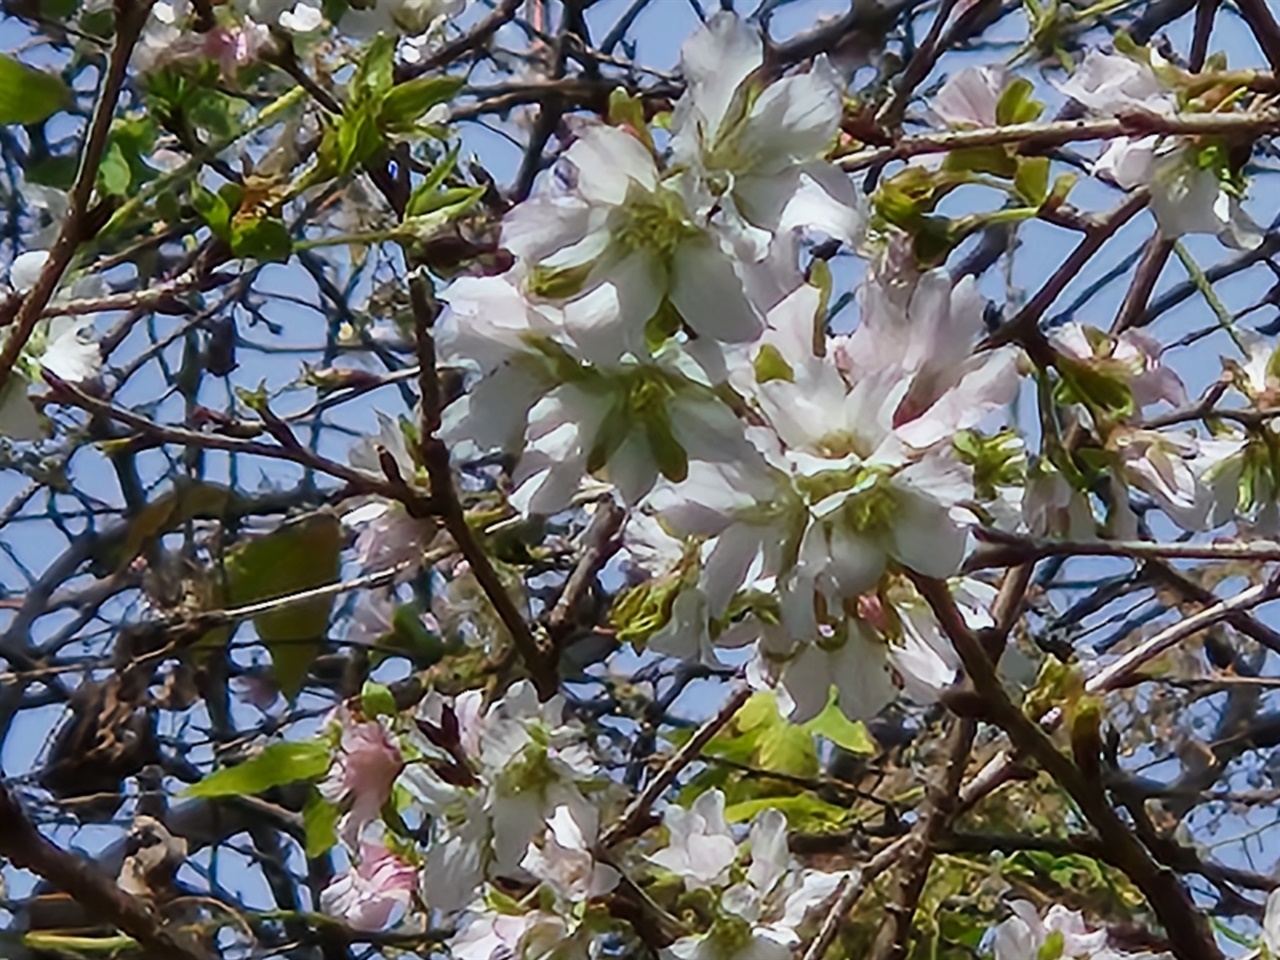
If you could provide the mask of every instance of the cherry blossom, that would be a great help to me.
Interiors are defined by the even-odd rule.
[[[1169,960],[1169,954],[1154,955],[1150,953],[1134,954],[1122,952],[1107,946],[1107,930],[1091,930],[1081,914],[1057,904],[1051,906],[1042,918],[1034,905],[1022,899],[1009,904],[1015,915],[993,929],[992,944],[995,960],[1020,960],[1041,955],[1049,955],[1068,960]]]
[[[737,844],[724,819],[725,799],[722,791],[711,789],[700,795],[688,810],[672,805],[663,812],[663,823],[669,834],[669,845],[648,857],[652,862],[682,878],[686,886],[695,889],[714,885],[723,881],[737,855]]]
[[[43,370],[61,380],[77,385],[98,376],[102,361],[100,349],[94,333],[95,315],[59,315],[38,321],[0,395],[0,435],[17,440],[40,440],[49,433],[47,425],[28,396],[28,389],[41,383]],[[10,266],[8,280],[15,292],[24,293],[36,284],[49,256],[46,250],[30,250],[16,257]],[[75,299],[101,296],[106,293],[105,285],[97,275],[75,278],[56,292],[51,302],[55,304]],[[0,330],[0,345],[8,337],[9,329]]]
[[[356,720],[341,709],[333,716],[340,730],[337,748],[327,777],[319,786],[324,798],[334,802],[346,802],[350,805],[340,824],[341,835],[350,847],[355,848],[366,826],[375,821],[391,795],[392,786],[404,768],[404,760],[399,747],[387,729],[377,720]]]
[[[418,884],[418,870],[379,843],[362,842],[358,859],[347,871],[337,876],[320,892],[320,906],[328,914],[340,918],[354,930],[374,931],[386,928],[397,911],[409,906]]]
[[[527,287],[532,296],[562,305],[569,330],[593,329],[602,341],[595,358],[644,352],[645,327],[667,299],[682,320],[700,335],[724,341],[745,341],[757,335],[763,321],[757,308],[745,297],[743,279],[725,239],[697,224],[676,189],[664,183],[652,154],[637,138],[619,129],[601,126],[588,128],[563,158],[565,186],[552,187],[513,210],[504,222],[503,242],[528,269]]]
[[[818,159],[835,141],[843,108],[839,79],[824,57],[819,57],[808,73],[786,77],[761,89],[755,78],[765,59],[762,36],[734,14],[722,10],[685,42],[680,59],[689,88],[676,106],[672,124],[672,149],[675,161],[690,172],[682,185],[695,208],[704,216],[716,205],[731,235],[756,261],[764,257],[775,235],[803,226],[852,243],[860,233],[862,214],[850,180]]]
[[[1262,241],[1262,232],[1240,205],[1240,191],[1221,164],[1199,163],[1197,151],[1188,141],[1174,137],[1147,136],[1115,139],[1095,164],[1095,173],[1106,174],[1125,190],[1150,185],[1152,210],[1163,234],[1174,239],[1189,233],[1215,233],[1224,244],[1240,248],[1254,248]],[[1177,87],[1178,71],[1153,50],[1142,49],[1130,55],[1090,52],[1069,79],[1059,86],[1063,93],[1102,117],[1129,112],[1144,112],[1173,117],[1180,110]]]
[[[929,109],[940,122],[954,128],[990,127],[998,125],[997,106],[1010,76],[1003,67],[992,65],[965,69],[950,77],[929,103]]]

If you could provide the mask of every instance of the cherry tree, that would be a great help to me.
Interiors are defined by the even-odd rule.
[[[0,956],[23,958],[586,960],[1202,960],[1280,957],[1279,745],[1280,601],[1280,325],[1257,312],[1280,306],[1278,10],[1263,0],[375,0],[13,0],[0,6],[0,662]]]

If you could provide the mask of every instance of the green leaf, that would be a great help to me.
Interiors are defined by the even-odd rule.
[[[913,241],[913,252],[920,265],[928,267],[936,266],[944,262],[951,252],[963,238],[963,234],[956,228],[953,221],[944,216],[925,216],[920,218],[916,225],[916,234]]]
[[[874,195],[873,200],[877,213],[890,223],[908,230],[913,229],[923,215],[932,211],[942,196],[932,173],[922,167],[912,166],[884,181]]]
[[[645,342],[655,352],[670,338],[679,332],[683,324],[683,318],[668,297],[664,297],[657,309],[645,324]]]
[[[30,161],[23,174],[27,182],[55,188],[61,190],[69,190],[75,182],[78,165],[77,158],[73,156],[49,156],[37,161]]]
[[[582,288],[594,267],[593,261],[581,264],[556,268],[536,266],[530,271],[528,282],[530,292],[539,297],[552,300],[567,299],[576,295]]]
[[[1026,78],[1016,78],[1004,89],[997,104],[996,113],[997,122],[1000,126],[1033,122],[1040,116],[1044,108],[1044,104],[1033,99],[1034,85]]]
[[[943,168],[948,171],[961,172],[986,173],[1006,179],[1014,176],[1018,168],[1017,162],[1005,146],[993,145],[982,147],[974,147],[949,152],[943,162]]]
[[[159,538],[198,517],[216,519],[222,519],[236,498],[227,487],[209,483],[184,481],[136,511],[119,534],[101,537],[93,555],[95,565],[102,568],[102,575],[123,570]]]
[[[215,236],[225,241],[230,240],[230,223],[233,211],[221,194],[215,194],[196,184],[192,191],[192,205],[208,225]]]
[[[637,137],[650,151],[654,151],[654,144],[646,122],[643,100],[638,96],[631,95],[623,87],[616,87],[611,91],[608,102],[607,123],[612,126],[624,128]]]
[[[380,716],[394,716],[399,712],[394,696],[388,686],[371,681],[366,681],[361,691],[361,710],[366,718],[374,718]]]
[[[426,628],[423,619],[423,612],[414,602],[396,605],[392,617],[392,630],[377,641],[379,647],[387,647],[408,658],[420,669],[427,669],[440,661],[446,653],[446,647],[440,636]],[[394,654],[375,649],[370,652],[371,663],[377,664]]]
[[[219,140],[229,140],[239,132],[248,105],[246,101],[222,92],[198,86],[190,92],[184,102],[184,109],[187,117],[192,124]]]
[[[406,217],[410,218],[429,214],[443,210],[448,210],[449,218],[457,217],[471,209],[485,193],[486,188],[482,186],[452,188],[432,193],[421,193],[415,192],[406,208]]]
[[[441,75],[420,77],[395,86],[383,98],[379,116],[383,126],[395,130],[409,128],[433,107],[451,100],[465,84],[464,78]]]
[[[1054,930],[1048,935],[1036,954],[1036,960],[1060,960],[1064,953],[1065,947],[1065,934],[1060,930]]]
[[[610,622],[617,628],[617,640],[621,643],[641,643],[669,622],[673,601],[684,585],[680,576],[667,576],[647,581],[620,593],[613,603],[610,612]]]
[[[588,472],[595,472],[602,469],[628,436],[631,428],[632,414],[624,402],[615,402],[601,422],[594,445],[588,453],[586,468]]]
[[[1064,173],[1057,176],[1054,180],[1052,188],[1042,205],[1046,205],[1052,208],[1060,207],[1067,199],[1070,192],[1078,181],[1078,175],[1073,173]]]
[[[1060,354],[1053,362],[1061,377],[1058,392],[1060,402],[1080,402],[1092,407],[1094,411],[1114,419],[1125,419],[1135,412],[1136,406],[1132,391],[1126,382],[1117,376]]]
[[[293,240],[283,220],[269,217],[233,221],[230,237],[231,250],[236,257],[257,259],[261,261],[283,263],[287,262],[292,254]]]
[[[59,76],[32,68],[7,55],[0,55],[0,124],[36,124],[44,121],[71,102],[71,91]]]
[[[237,546],[226,560],[229,605],[240,606],[278,598],[336,582],[339,570],[339,555],[343,539],[340,521],[331,514],[319,513]],[[324,644],[333,598],[321,597],[263,613],[253,618],[256,631],[271,654],[276,679],[283,692],[292,699],[301,689],[313,660]]]
[[[773,726],[782,720],[777,707],[775,694],[762,691],[751,695],[739,710],[734,719],[734,724],[739,731],[748,732],[757,728]]]
[[[330,750],[327,744],[319,741],[302,742],[280,742],[268,745],[261,752],[240,764],[215,771],[185,791],[186,796],[207,798],[256,795],[275,787],[294,782],[318,780],[326,774],[330,765]]]
[[[749,821],[759,812],[769,809],[776,809],[786,816],[789,828],[796,831],[815,832],[840,826],[849,819],[849,808],[827,802],[809,793],[790,796],[774,796],[749,799],[727,806],[725,810],[725,820],[730,823],[740,823]]]
[[[1050,161],[1048,157],[1021,158],[1017,165],[1017,171],[1014,179],[1015,187],[1021,197],[1030,205],[1038,207],[1049,198]]]
[[[393,78],[395,38],[384,34],[378,34],[370,44],[352,80],[352,103],[372,101],[378,101],[392,89]]]
[[[646,436],[656,464],[662,476],[673,482],[681,482],[688,477],[688,454],[675,436],[670,420],[665,410],[651,411],[644,421]]]
[[[348,114],[344,114],[337,129],[337,175],[345,175],[376,154],[384,143],[369,107],[356,107]]]
[[[311,859],[321,856],[337,844],[336,828],[341,812],[337,805],[325,800],[317,790],[313,790],[303,808],[302,815],[304,831],[304,851],[307,858]]]
[[[850,752],[858,754],[874,754],[877,748],[862,722],[850,721],[840,709],[833,698],[826,708],[816,717],[801,726],[806,732],[819,735]]]
[[[813,737],[801,727],[783,722],[764,730],[759,739],[756,754],[756,762],[762,769],[799,777],[815,777],[819,771],[819,762]]]
[[[119,143],[113,141],[107,147],[98,170],[98,182],[102,190],[108,195],[123,196],[127,193],[132,177],[128,162]]]

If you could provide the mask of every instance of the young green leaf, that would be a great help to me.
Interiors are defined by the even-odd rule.
[[[239,545],[226,560],[229,604],[237,606],[283,597],[334,582],[338,575],[342,533],[340,521],[331,514],[319,513]],[[321,597],[259,614],[253,621],[258,634],[271,654],[276,679],[286,696],[293,697],[300,691],[311,664],[324,642],[333,598]]]
[[[255,795],[275,787],[294,782],[318,780],[328,771],[330,763],[328,745],[318,741],[302,742],[279,742],[267,746],[260,753],[240,764],[215,771],[185,791],[186,796],[206,798]]]
[[[7,55],[0,55],[0,124],[34,124],[42,122],[69,104],[72,93],[64,81],[56,75],[32,68]]]
[[[283,263],[288,261],[292,253],[292,237],[282,220],[268,217],[236,221],[231,226],[230,243],[233,254],[238,257],[256,259],[262,261]]]
[[[448,76],[428,76],[411,80],[393,87],[383,99],[379,116],[382,124],[386,129],[401,130],[409,128],[432,108],[453,98],[464,85],[463,78]]]
[[[313,789],[304,807],[302,813],[304,832],[304,852],[309,859],[321,856],[337,844],[337,823],[341,813],[338,806],[325,800],[317,791]]]

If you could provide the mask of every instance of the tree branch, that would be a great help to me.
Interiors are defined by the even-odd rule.
[[[968,627],[944,582],[917,576],[912,578],[955,647],[989,720],[1006,732],[1017,749],[1036,762],[1069,794],[1111,852],[1115,864],[1140,889],[1170,937],[1173,955],[1180,960],[1223,960],[1204,918],[1175,874],[1158,864],[1108,803],[1100,786],[1091,780],[1065,755],[1060,752],[1040,727],[1010,701],[981,642]]]
[[[127,893],[94,865],[56,846],[39,833],[8,789],[0,783],[0,853],[16,866],[34,872],[81,904],[91,916],[113,925],[136,940],[151,960],[210,960],[204,951],[164,925],[163,920],[142,900]]]
[[[26,295],[14,318],[13,329],[0,352],[0,396],[4,393],[10,374],[21,352],[30,338],[48,303],[80,244],[90,232],[89,203],[94,191],[98,170],[105,151],[116,106],[125,81],[132,52],[150,12],[153,0],[116,0],[116,35],[102,89],[95,108],[76,180],[70,193],[67,213],[58,236],[35,284]]]

